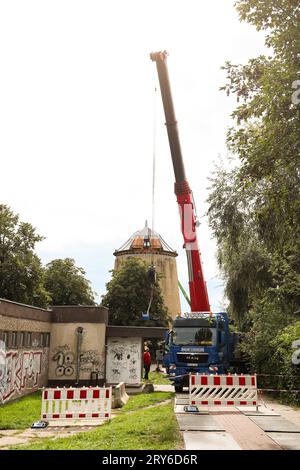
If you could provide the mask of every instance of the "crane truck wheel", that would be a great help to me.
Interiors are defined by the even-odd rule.
[[[183,389],[183,386],[181,385],[174,385],[175,389],[175,392],[178,393],[182,393]]]

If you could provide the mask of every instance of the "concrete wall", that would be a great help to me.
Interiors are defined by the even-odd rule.
[[[52,326],[52,331],[50,348],[49,373],[49,384],[59,385],[62,381],[64,384],[75,383],[77,378],[77,369],[79,366],[79,383],[88,383],[92,377],[92,372],[97,373],[99,381],[104,380],[105,364],[105,331],[106,327],[105,323],[96,323],[96,324],[80,322],[81,323],[54,323]],[[78,326],[83,328],[79,357],[77,353],[77,345],[78,337],[77,330]]]
[[[2,300],[0,300],[0,403],[4,403],[37,390],[37,389],[47,385],[48,377],[48,366],[49,350],[51,327],[49,311]]]
[[[96,373],[98,384],[102,385],[105,379],[105,369],[107,370],[106,379],[111,383],[118,383],[122,381],[132,385],[138,385],[141,379],[142,359],[142,344],[143,338],[163,338],[165,328],[153,327],[134,327],[108,326],[108,311],[105,307],[73,306],[54,306],[49,311],[0,299],[0,404],[20,397],[45,386],[66,386],[75,384],[84,385],[94,385],[96,377],[91,374]],[[80,349],[78,349],[78,328],[82,329]],[[106,338],[108,345],[108,354],[105,358],[106,348],[105,344]]]
[[[127,385],[138,385],[141,383],[142,363],[142,337],[109,337],[107,340],[107,353],[106,382],[109,384],[116,384],[123,382]]]
[[[152,260],[156,268],[157,272],[164,275],[160,281],[160,284],[165,304],[167,306],[169,313],[173,319],[181,312],[181,309],[179,293],[178,280],[176,257],[170,255],[164,254],[136,253],[138,254],[120,254],[116,256],[115,263],[115,270],[119,270],[129,257],[136,257],[141,259],[147,263],[150,267]]]
[[[49,368],[49,378],[48,385],[53,386],[73,385],[77,383],[81,385],[91,385],[95,380],[99,384],[104,383],[105,359],[105,346],[106,326],[108,322],[108,310],[103,307],[73,306],[56,306],[52,308],[52,329],[50,349]],[[82,328],[82,334],[78,335],[77,330]]]
[[[73,306],[52,307],[50,311],[0,299],[0,404],[15,399],[48,385],[70,385],[75,383],[77,378],[77,367],[79,371],[79,384],[91,385],[92,373],[96,373],[100,384],[104,381],[105,359],[105,347],[106,325],[108,321],[108,311],[105,307]],[[77,338],[76,331],[79,326],[83,328],[80,347],[80,355],[77,354]]]

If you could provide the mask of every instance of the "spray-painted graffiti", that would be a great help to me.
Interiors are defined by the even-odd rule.
[[[106,376],[107,383],[113,383],[124,382],[128,384],[136,384],[140,382],[141,376],[141,338],[109,338],[108,342]]]
[[[6,379],[6,349],[5,342],[1,341],[0,342],[0,404],[3,399],[3,394],[4,386]]]
[[[74,374],[75,366],[75,354],[72,352],[67,344],[61,346],[57,346],[54,350],[54,355],[53,353],[52,359],[56,364],[55,373],[57,377],[62,377],[64,376],[69,377]]]
[[[119,379],[115,381],[118,382],[121,374],[120,370],[118,369],[113,368],[111,371],[112,374],[114,378],[115,378]]]
[[[100,352],[96,350],[89,350],[82,352],[80,356],[80,370],[83,372],[97,372],[99,376],[100,377],[104,377],[104,367],[105,363],[104,358],[104,354],[100,354]]]
[[[41,351],[5,351],[2,346],[0,349],[0,372],[0,404],[10,399],[14,396],[22,393],[26,389],[34,390],[38,388],[39,382],[39,378],[41,374],[41,367],[43,352]]]

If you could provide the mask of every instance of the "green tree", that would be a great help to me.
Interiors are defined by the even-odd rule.
[[[291,312],[298,308],[300,303],[300,158],[300,106],[292,102],[293,82],[299,78],[300,64],[300,3],[294,0],[279,0],[275,2],[252,0],[238,0],[236,6],[241,20],[249,22],[258,29],[267,31],[266,45],[272,49],[272,55],[268,57],[262,56],[249,60],[246,65],[237,65],[227,62],[224,68],[227,74],[227,82],[222,89],[236,96],[239,104],[233,113],[234,125],[228,132],[227,140],[229,151],[240,160],[233,171],[219,170],[214,178],[209,199],[210,205],[209,213],[211,225],[218,240],[220,265],[226,281],[227,294],[231,292],[230,307],[236,317],[243,318],[247,313],[247,304],[252,304],[263,295],[264,290],[275,289],[283,305],[288,305]],[[234,302],[240,294],[242,302]]]
[[[298,317],[293,313],[299,310],[300,302],[300,105],[293,97],[300,70],[300,0],[237,0],[235,4],[241,20],[253,25],[258,30],[266,32],[266,44],[270,49],[270,56],[260,56],[250,60],[244,65],[235,65],[228,61],[223,68],[227,75],[227,82],[221,89],[236,96],[238,104],[232,116],[234,124],[228,131],[227,142],[232,158],[237,160],[236,167],[230,171],[218,167],[212,181],[209,199],[209,221],[217,240],[219,265],[225,281],[225,290],[230,302],[229,311],[238,320],[244,331],[243,351],[248,355],[254,371],[270,373],[280,370],[285,374],[281,388],[289,387],[292,382],[292,367],[280,344],[286,337],[287,325],[293,330]]]
[[[276,286],[270,270],[272,262],[271,255],[259,237],[258,230],[253,212],[254,201],[258,195],[253,192],[253,187],[249,188],[241,187],[237,174],[237,170],[227,171],[220,165],[213,176],[208,200],[209,204],[208,212],[210,225],[217,241],[218,251],[218,263],[225,282],[225,293],[229,301],[229,312],[236,321],[240,329],[245,329],[248,325],[248,313],[253,303],[268,289]]]
[[[281,375],[287,379],[283,382],[283,386],[290,390],[289,397],[292,402],[296,404],[300,402],[300,394],[299,355],[299,347],[297,347],[300,337],[300,322],[298,319],[294,324],[286,326],[285,328],[281,330],[271,342],[274,354],[274,358],[273,361],[276,368]],[[281,394],[281,399],[286,400],[286,394]],[[280,385],[278,388],[282,388]]]
[[[113,270],[113,274],[112,278],[107,284],[107,293],[103,297],[102,304],[109,308],[110,316],[110,324],[117,325],[135,325],[158,326],[166,326],[169,319],[168,311],[164,303],[159,284],[156,280],[153,291],[153,298],[150,310],[150,320],[142,320],[142,313],[147,311],[151,296],[151,286],[148,274],[148,269],[145,263],[137,258],[133,257],[128,259],[119,271]]]
[[[81,268],[76,266],[74,259],[68,258],[63,259],[55,259],[46,265],[44,280],[45,286],[51,297],[51,305],[95,305],[95,298],[89,282],[85,277],[85,271]]]
[[[20,221],[18,215],[14,213],[7,205],[1,204],[0,207],[0,297],[14,301],[41,307],[46,307],[50,299],[49,295],[43,284],[44,271],[40,260],[34,251],[36,243],[42,241],[43,237],[37,234],[35,229],[31,224]]]

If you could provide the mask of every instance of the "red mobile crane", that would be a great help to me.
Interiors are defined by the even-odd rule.
[[[156,62],[157,69],[166,122],[168,136],[172,160],[175,176],[175,192],[179,208],[181,221],[181,229],[184,240],[184,246],[187,256],[189,279],[189,285],[191,308],[191,312],[210,312],[210,307],[206,284],[204,278],[200,254],[198,246],[196,227],[197,223],[196,218],[196,214],[192,191],[186,178],[180,143],[171,90],[167,66],[167,57],[168,55],[166,51],[161,51],[150,54],[151,60]]]
[[[151,53],[151,59],[156,62],[163,104],[170,147],[175,177],[175,192],[180,212],[182,234],[187,255],[189,276],[189,285],[191,305],[191,313],[176,317],[173,322],[171,331],[165,333],[165,353],[163,361],[170,378],[173,382],[176,391],[182,391],[183,386],[189,385],[189,377],[190,373],[205,374],[226,374],[229,368],[239,366],[236,361],[235,349],[238,342],[238,335],[230,332],[227,312],[211,313],[206,285],[204,278],[198,246],[196,228],[196,212],[192,192],[186,178],[179,138],[167,67],[167,51]]]

